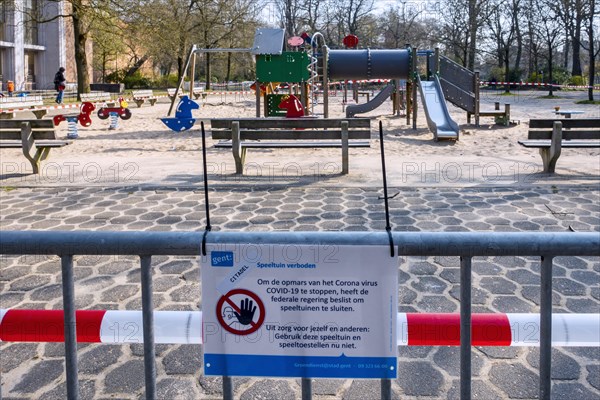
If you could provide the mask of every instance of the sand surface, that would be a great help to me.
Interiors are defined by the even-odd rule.
[[[350,175],[341,175],[341,149],[254,149],[247,152],[245,176],[236,175],[231,149],[214,149],[214,142],[210,137],[210,118],[255,116],[254,95],[210,95],[194,115],[207,124],[208,173],[211,185],[289,185],[376,186],[381,184],[380,148],[377,129],[378,121],[383,122],[388,181],[389,186],[460,186],[541,184],[563,182],[597,182],[600,171],[600,149],[568,149],[563,151],[556,168],[557,173],[551,176],[541,173],[542,163],[537,150],[524,148],[516,142],[526,138],[529,118],[554,118],[553,107],[584,111],[573,118],[600,118],[600,107],[596,105],[579,105],[574,102],[586,98],[586,92],[559,92],[559,99],[541,99],[548,92],[520,91],[508,96],[483,91],[481,110],[492,110],[494,101],[511,104],[511,120],[517,123],[508,127],[495,125],[492,117],[481,118],[481,127],[467,124],[466,112],[449,105],[450,114],[460,127],[460,140],[435,142],[428,128],[422,106],[419,101],[417,130],[413,130],[404,116],[393,116],[390,101],[364,116],[372,118],[372,139],[370,148],[350,149]],[[68,146],[52,150],[50,159],[43,163],[40,175],[30,175],[30,166],[18,149],[2,149],[1,180],[3,186],[125,185],[160,186],[200,185],[202,172],[201,139],[199,123],[190,131],[175,133],[167,129],[158,118],[166,116],[170,105],[168,98],[163,98],[154,107],[145,104],[139,109],[131,102],[132,119],[125,121],[119,120],[117,129],[109,130],[109,120],[100,120],[94,113],[92,126],[85,128],[79,127],[80,138]],[[330,100],[330,117],[345,116],[340,95]],[[63,122],[58,128],[58,137],[67,138],[67,123]],[[33,118],[29,113],[20,113],[19,118]],[[322,106],[316,106],[316,112],[322,112]],[[53,110],[46,118],[59,113]]]

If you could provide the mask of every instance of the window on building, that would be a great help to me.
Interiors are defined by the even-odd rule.
[[[6,17],[6,6],[5,1],[0,1],[0,41],[5,41]]]
[[[24,21],[25,35],[24,39],[26,44],[38,45],[38,30],[39,8],[39,0],[24,0]]]
[[[36,52],[32,51],[25,51],[25,57],[24,61],[25,69],[25,76],[26,86],[27,90],[31,90],[35,89],[35,81],[36,83],[35,74],[35,66]]]

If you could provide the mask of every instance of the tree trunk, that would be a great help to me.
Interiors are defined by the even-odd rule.
[[[520,75],[520,65],[522,56],[523,46],[523,39],[521,33],[519,22],[517,17],[515,17],[515,31],[517,43],[517,49],[515,62],[514,69],[516,73]]]
[[[565,39],[564,52],[564,58],[563,67],[565,71],[568,69],[569,58],[570,52],[570,41],[567,39],[566,41]],[[566,35],[567,38],[569,37],[567,33],[566,32],[567,36]]]
[[[88,70],[88,63],[86,51],[87,33],[83,22],[77,12],[73,12],[72,17],[74,33],[75,61],[76,63],[78,91],[78,100],[80,100],[79,94],[84,93],[88,93],[90,90],[90,82]]]
[[[226,76],[225,80],[228,82],[231,80],[231,71],[232,57],[232,53],[230,52],[228,52],[227,57]]]
[[[468,67],[470,70],[474,70],[475,55],[476,49],[477,24],[476,5],[476,0],[469,0],[468,13],[469,13],[468,18],[469,40],[468,63]]]
[[[504,76],[505,82],[507,82],[505,86],[505,93],[510,93],[510,76],[509,55],[509,46],[506,46],[505,50],[504,59],[504,64],[505,72]]]
[[[209,90],[210,90],[211,86],[211,66],[210,59],[211,53],[207,53],[205,54],[206,56],[206,89]]]
[[[591,0],[590,17],[588,30],[589,50],[588,48],[589,60],[588,100],[590,101],[594,101],[594,97],[593,90],[595,75],[595,60],[594,37],[594,26],[595,4],[595,0]]]
[[[580,57],[581,43],[581,21],[580,12],[578,12],[577,19],[578,17],[578,22],[575,27],[575,34],[573,38],[573,57],[572,76],[582,76],[582,70]]]
[[[148,55],[144,55],[144,56],[137,60],[134,64],[127,72],[125,76],[131,76],[137,72],[148,59],[149,58]]]
[[[553,55],[552,42],[548,42],[549,55],[548,62],[548,68],[549,70],[548,75],[549,88],[549,96],[553,96]]]

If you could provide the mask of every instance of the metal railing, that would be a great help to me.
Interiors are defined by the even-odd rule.
[[[61,256],[64,311],[67,396],[70,400],[78,399],[78,380],[73,262],[73,255],[136,255],[140,257],[142,296],[145,384],[145,397],[150,400],[156,399],[156,376],[153,309],[152,255],[183,256],[200,256],[203,235],[209,244],[229,243],[234,244],[345,245],[389,245],[390,236],[385,232],[210,232],[114,232],[1,231],[0,236],[0,255],[56,255]],[[491,233],[465,232],[397,232],[392,234],[397,256],[460,256],[460,399],[471,399],[471,257],[486,256],[541,256],[540,349],[539,399],[550,399],[551,389],[552,286],[553,258],[557,256],[600,256],[600,233],[551,233],[547,232]],[[223,399],[233,399],[233,383],[231,377],[223,377]],[[392,398],[391,379],[381,379],[381,399]],[[302,377],[302,399],[312,398],[311,379]]]

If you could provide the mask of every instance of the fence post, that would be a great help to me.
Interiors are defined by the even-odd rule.
[[[461,256],[460,287],[460,291],[461,295],[460,300],[460,396],[461,400],[467,400],[471,399],[471,282],[471,261],[471,257],[465,257]]]
[[[301,380],[301,384],[302,400],[311,400],[312,398],[312,380],[309,378],[302,378]]]
[[[62,282],[64,317],[65,363],[67,391],[67,396],[68,400],[77,400],[79,397],[78,374],[77,351],[76,320],[76,314],[74,296],[73,255],[61,255]]]
[[[542,400],[551,400],[551,355],[552,345],[551,341],[552,335],[552,279],[553,257],[545,256],[541,256],[541,268],[540,273],[541,277],[540,298],[540,369],[539,398]]]
[[[144,362],[145,384],[146,392],[144,397],[148,400],[152,400],[156,399],[156,372],[155,357],[154,334],[153,297],[152,273],[151,266],[151,256],[140,256],[142,295],[142,308],[144,348]]]

